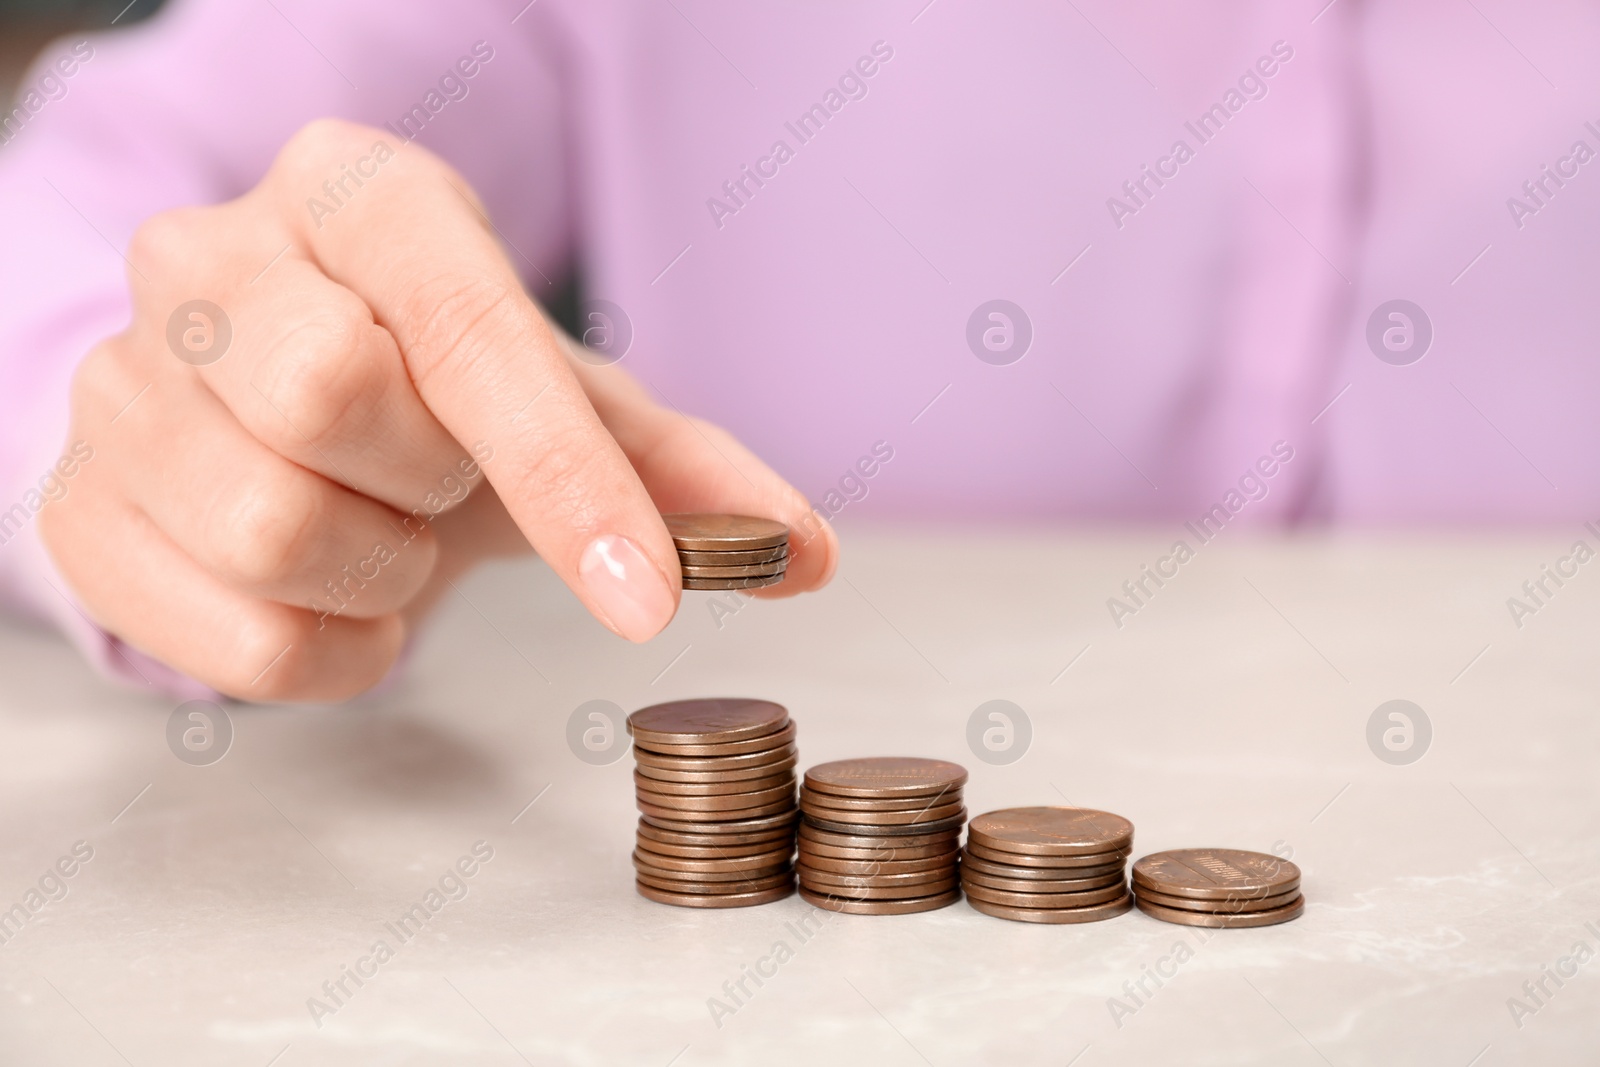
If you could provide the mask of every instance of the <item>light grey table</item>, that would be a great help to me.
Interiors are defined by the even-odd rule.
[[[629,647],[590,622],[537,562],[475,574],[421,642],[410,677],[388,692],[339,709],[231,708],[232,749],[209,767],[180,763],[165,738],[172,701],[109,689],[52,638],[13,626],[0,633],[0,908],[23,902],[42,880],[53,895],[0,948],[0,1063],[36,1065],[589,1064],[1156,1064],[1577,1064],[1600,1060],[1600,963],[1570,958],[1578,941],[1600,951],[1599,564],[1587,564],[1518,629],[1505,602],[1585,532],[1558,530],[1499,540],[1248,541],[1231,533],[1206,547],[1118,629],[1105,602],[1171,543],[1170,535],[940,535],[888,529],[847,535],[843,573],[825,593],[714,618],[708,593],[690,594],[670,630],[647,646]],[[833,917],[796,932],[811,909],[797,899],[743,911],[697,912],[650,904],[631,888],[631,759],[590,766],[568,750],[568,716],[596,698],[630,709],[659,700],[720,693],[776,698],[798,719],[803,765],[855,754],[927,754],[970,766],[970,809],[1069,802],[1117,811],[1136,823],[1135,854],[1201,843],[1278,851],[1304,867],[1308,912],[1288,926],[1203,934],[1133,914],[1091,926],[1039,927],[993,920],[964,905],[910,917]],[[1433,726],[1425,756],[1405,766],[1381,761],[1367,743],[1368,718],[1389,699],[1413,700]],[[968,749],[968,718],[995,698],[1024,708],[1034,736],[1020,760],[991,766]],[[443,880],[453,898],[402,932],[395,922]],[[723,989],[757,964],[771,975],[733,1003]],[[309,1001],[342,977],[348,993],[315,1020]],[[475,848],[493,856],[457,882],[445,876]]]

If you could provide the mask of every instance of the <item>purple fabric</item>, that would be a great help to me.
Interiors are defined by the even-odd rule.
[[[749,5],[701,0],[557,0],[410,4],[177,1],[147,26],[50,47],[24,83],[40,106],[7,126],[0,154],[0,471],[1,509],[22,501],[62,449],[69,370],[88,347],[127,320],[121,250],[139,220],[173,205],[229,199],[252,186],[290,133],[317,116],[336,115],[410,134],[457,165],[483,194],[535,296],[545,296],[579,255],[593,295],[624,308],[634,335],[625,363],[668,403],[725,423],[829,513],[1193,521],[1220,503],[1242,523],[1570,523],[1594,517],[1600,363],[1592,355],[1600,306],[1591,296],[1600,212],[1600,110],[1600,11],[1560,0],[1531,13],[1505,3],[1182,3]],[[13,601],[57,619],[109,663],[118,657],[72,605],[27,523],[1,529],[0,578]],[[1435,334],[1425,357],[1406,366],[1381,361],[1367,341],[1369,315],[1395,298],[1421,306]],[[1031,347],[1009,366],[982,361],[968,345],[968,318],[994,298],[1019,304],[1032,326]],[[441,81],[481,41],[493,54],[472,79]],[[853,472],[873,451],[893,453],[868,480]]]

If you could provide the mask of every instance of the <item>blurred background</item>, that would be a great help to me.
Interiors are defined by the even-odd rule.
[[[49,40],[76,30],[127,25],[148,17],[161,7],[163,0],[53,0],[0,0],[0,102],[8,109],[15,88],[32,59]]]

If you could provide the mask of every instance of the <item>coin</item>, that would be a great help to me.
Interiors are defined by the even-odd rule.
[[[965,813],[963,808],[955,815],[935,822],[904,825],[865,825],[818,819],[809,813],[804,816],[805,824],[837,834],[859,834],[865,831],[890,837],[920,835],[960,829],[965,823]]]
[[[1123,817],[1094,809],[1067,807],[1022,807],[989,812],[973,818],[968,825],[968,841],[997,851],[1035,855],[1084,855],[1131,848],[1133,825]]]
[[[642,896],[659,903],[687,907],[710,908],[729,908],[759,905],[783,899],[791,895],[796,889],[792,883],[761,891],[730,894],[705,895],[664,891],[636,881],[636,890]]]
[[[770,701],[740,698],[706,698],[675,701],[653,705],[635,711],[627,717],[628,730],[638,744],[717,744],[746,740],[776,733],[789,723],[789,712],[781,705]]]
[[[819,809],[802,800],[800,809],[809,816],[816,816],[826,822],[867,827],[908,826],[939,822],[954,816],[964,815],[965,810],[961,802],[909,811],[892,811],[884,812]]]
[[[716,550],[710,551],[678,550],[680,564],[686,566],[714,566],[745,565],[785,561],[788,557],[787,544],[774,547],[748,550]]]
[[[723,883],[757,881],[792,872],[792,867],[787,859],[758,868],[726,871],[683,871],[672,868],[659,868],[636,859],[633,863],[637,877],[653,879],[655,883],[682,882],[689,884],[719,885]],[[670,885],[659,884],[660,888],[674,888]]]
[[[1103,888],[1115,885],[1126,885],[1126,879],[1120,870],[1115,873],[1082,879],[1024,879],[1008,878],[972,869],[971,864],[962,864],[961,873],[964,883],[1005,891],[1029,893],[1058,893],[1077,892]]]
[[[681,565],[680,569],[685,578],[743,578],[750,577],[759,578],[772,577],[784,574],[786,569],[786,559],[772,562],[741,565]]]
[[[756,871],[766,868],[775,868],[789,864],[794,851],[787,847],[739,857],[722,857],[699,859],[680,857],[657,853],[645,849],[641,846],[636,848],[632,858],[636,866],[642,866],[662,872],[675,871],[692,874],[734,871]]]
[[[683,577],[682,588],[686,590],[743,590],[769,587],[780,583],[784,577],[784,573],[766,577],[728,578],[711,578]]]
[[[1133,865],[1134,881],[1158,892],[1169,895],[1201,899],[1237,899],[1243,895],[1273,895],[1285,892],[1299,885],[1301,873],[1297,865],[1272,855],[1242,850],[1201,848],[1172,850],[1144,856]]]
[[[693,859],[736,859],[780,850],[793,853],[793,844],[786,833],[775,839],[751,844],[726,846],[714,844],[685,845],[655,840],[641,834],[636,839],[636,848],[653,856]],[[701,839],[706,842],[714,842],[716,838],[706,835]]]
[[[776,762],[722,771],[704,771],[672,770],[638,763],[635,768],[636,780],[641,777],[657,782],[700,783],[751,781],[772,777],[785,772],[792,772],[796,762],[795,756]]]
[[[636,832],[640,838],[683,847],[713,847],[733,849],[749,847],[769,842],[789,839],[792,833],[790,824],[786,822],[764,829],[752,829],[747,831],[731,830],[713,833],[698,827],[693,831],[685,832],[662,828],[651,824],[647,819],[641,818]]]
[[[887,839],[884,845],[868,848],[846,848],[817,842],[808,837],[800,837],[799,842],[801,850],[809,855],[821,858],[854,862],[895,862],[920,860],[954,854],[959,857],[959,846],[955,836],[951,835],[950,839],[944,843],[922,846],[900,846],[890,843],[900,838]]]
[[[1301,893],[1298,886],[1283,893],[1267,897],[1230,899],[1204,900],[1160,894],[1136,884],[1133,889],[1138,898],[1160,906],[1182,910],[1217,913],[1235,913],[1268,911],[1291,903]]]
[[[1054,880],[1088,878],[1114,875],[1125,878],[1125,865],[1121,857],[1113,862],[1090,867],[1027,867],[1005,863],[997,863],[974,856],[968,851],[963,851],[962,858],[963,869],[1009,879],[1042,880]]]
[[[945,794],[932,796],[899,798],[848,798],[819,793],[802,787],[800,798],[803,805],[808,804],[821,810],[850,812],[855,811],[887,812],[892,811],[923,811],[935,806],[961,802],[959,794]]]
[[[665,757],[710,757],[723,758],[747,754],[766,753],[772,750],[791,746],[795,736],[795,724],[792,720],[776,733],[741,741],[720,743],[673,744],[634,738],[633,746],[636,753],[641,749]]]
[[[703,880],[698,876],[686,877],[667,877],[643,871],[636,871],[636,882],[661,890],[671,892],[713,895],[757,892],[794,884],[793,872],[785,870],[752,878],[719,880]]]
[[[636,796],[640,801],[677,812],[714,812],[752,809],[779,802],[793,804],[793,786],[786,783],[758,791],[742,792],[721,795],[689,796],[659,793],[650,790],[636,789]]]
[[[828,872],[847,875],[865,876],[907,873],[920,871],[953,869],[957,864],[955,851],[918,859],[893,860],[863,859],[843,859],[812,854],[801,848],[797,862],[809,871]]]
[[[803,883],[817,887],[830,885],[829,892],[847,889],[886,888],[949,881],[955,877],[954,866],[939,869],[889,874],[851,875],[817,870],[804,865],[799,873]],[[839,895],[851,895],[841,891]]]
[[[967,779],[966,769],[944,760],[901,757],[876,757],[835,761],[810,768],[805,775],[805,785],[809,790],[846,797],[896,797],[934,795],[962,788]]]
[[[1303,913],[1305,905],[1304,896],[1296,894],[1290,903],[1267,911],[1245,912],[1234,914],[1189,911],[1165,907],[1147,901],[1141,898],[1136,901],[1139,909],[1152,917],[1166,922],[1190,926],[1220,928],[1245,928],[1272,925],[1293,920]]]
[[[1010,920],[1046,924],[1067,924],[1099,921],[1123,914],[1133,907],[1133,897],[1129,893],[1116,900],[1086,907],[1057,909],[1045,908],[1021,908],[995,904],[969,897],[968,902],[975,910],[996,917]]]
[[[798,877],[801,888],[814,893],[823,893],[838,898],[860,900],[895,900],[941,894],[959,889],[959,880],[953,878],[907,885],[872,887],[849,887],[828,883],[821,883],[809,878],[804,871],[798,871]]]
[[[737,550],[746,551],[783,545],[788,542],[789,530],[785,524],[770,519],[728,514],[678,514],[662,514],[662,519],[678,550],[703,551]]]
[[[720,818],[718,813],[681,813],[659,808],[643,812],[643,820],[661,829],[697,834],[741,834],[777,826],[792,826],[799,813],[785,801],[771,806],[773,810],[734,818]],[[685,819],[686,814],[694,817]]]
[[[1017,907],[1046,908],[1066,908],[1090,906],[1120,899],[1127,894],[1126,886],[1120,883],[1098,889],[1066,893],[1043,893],[1017,892],[995,889],[968,881],[963,883],[963,888],[969,899],[981,900],[988,903]]]
[[[669,772],[673,774],[733,774],[761,776],[772,771],[775,765],[784,764],[792,768],[797,758],[797,747],[790,743],[779,747],[726,756],[686,756],[664,755],[636,747],[633,750],[637,770],[651,777],[663,777]]]
[[[1062,856],[1035,856],[989,849],[969,840],[967,848],[971,855],[992,863],[1037,868],[1060,868],[1100,866],[1123,862],[1128,854],[1125,850],[1084,855]]]
[[[864,835],[854,831],[835,832],[820,828],[809,822],[802,822],[799,831],[800,839],[840,848],[891,849],[919,848],[938,845],[943,852],[952,843],[959,844],[959,827],[952,831],[923,832],[920,828],[918,833],[888,837],[873,835]]]
[[[741,793],[751,793],[778,788],[792,788],[796,778],[791,772],[784,770],[762,778],[684,782],[670,781],[652,778],[635,773],[634,780],[636,789],[643,792],[668,796],[711,796]]]
[[[826,894],[814,893],[801,886],[799,892],[801,897],[814,906],[842,913],[869,915],[891,915],[917,913],[942,908],[959,900],[961,895],[959,889],[928,896],[890,900],[861,900],[842,898]]]

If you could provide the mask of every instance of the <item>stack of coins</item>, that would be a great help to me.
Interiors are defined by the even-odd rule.
[[[941,908],[959,899],[959,836],[965,817],[961,791],[968,774],[960,765],[938,760],[910,758],[866,758],[825,763],[806,771],[801,794],[798,871],[801,897],[821,908],[857,914],[904,914]]]
[[[1009,920],[1054,924],[1093,922],[1126,913],[1134,904],[1127,890],[1125,865],[1131,849],[1133,825],[1118,815],[1090,809],[1066,807],[1024,807],[997,811],[978,816],[969,823],[967,845],[961,864],[962,884],[970,905],[980,912]]]
[[[1266,926],[1289,921],[1301,915],[1306,904],[1300,890],[1301,872],[1295,863],[1267,854],[1235,849],[1177,849],[1142,857],[1133,867],[1133,890],[1139,910],[1155,918],[1180,925],[1225,928]]]
[[[784,898],[794,891],[793,857],[797,814],[795,725],[782,705],[767,701],[744,699],[695,699],[655,705],[635,712],[627,720],[635,758],[636,803],[641,813],[634,859],[638,893],[654,901],[682,906],[716,908],[759,904]]]
[[[662,516],[679,554],[684,589],[695,590],[753,589],[777,584],[783,580],[788,558],[788,527],[781,522],[745,516],[709,514],[670,514]]]

